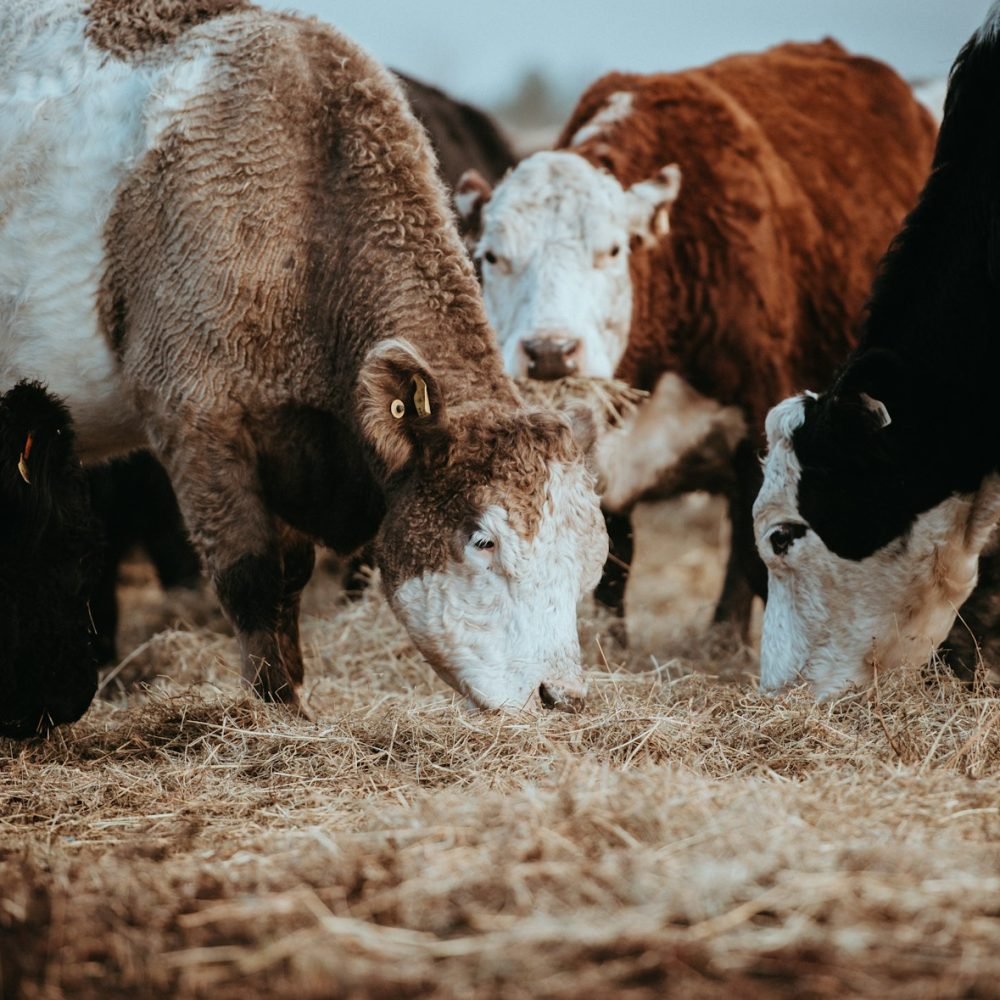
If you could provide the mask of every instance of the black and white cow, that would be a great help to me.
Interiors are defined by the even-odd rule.
[[[786,399],[767,416],[768,456],[754,514],[756,539],[770,576],[761,652],[761,684],[771,692],[805,679],[821,697],[906,661],[922,662],[947,633],[959,607],[976,583],[978,558],[1000,513],[1000,445],[995,438],[1000,413],[994,381],[1000,366],[1000,48],[1000,1],[995,3],[954,64],[932,171],[918,202],[883,261],[868,308],[861,342],[827,392]]]

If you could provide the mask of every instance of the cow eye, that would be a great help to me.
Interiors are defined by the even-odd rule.
[[[806,525],[798,522],[789,522],[778,525],[769,533],[768,538],[773,553],[777,556],[785,556],[796,540],[804,536],[807,530]]]
[[[495,542],[489,538],[481,536],[473,538],[473,544],[475,548],[482,551],[489,550],[493,550],[495,547]]]
[[[600,268],[607,266],[613,258],[617,257],[620,252],[621,248],[620,244],[615,244],[605,250],[596,252],[594,256],[594,263],[595,267]]]
[[[492,265],[497,263],[497,257],[492,251],[488,250],[483,254],[483,259],[488,263]]]

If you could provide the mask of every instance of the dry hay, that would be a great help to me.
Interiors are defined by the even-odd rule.
[[[580,404],[590,411],[599,430],[604,431],[616,429],[636,413],[649,394],[619,380],[584,377],[566,377],[547,381],[527,378],[517,380],[518,389],[526,402],[538,406],[546,406],[564,409]]]
[[[600,620],[585,623],[592,695],[583,714],[524,717],[468,713],[420,660],[376,593],[330,611],[335,586],[324,580],[311,595],[303,632],[309,662],[307,700],[317,722],[295,720],[240,693],[233,639],[201,627],[169,629],[150,640],[148,686],[119,693],[43,744],[0,743],[0,963],[4,997],[512,997],[996,996],[1000,965],[1000,701],[990,693],[912,671],[880,678],[877,687],[818,707],[798,692],[776,702],[759,696],[744,674],[720,679],[716,661],[620,652],[600,644]],[[706,562],[718,562],[713,518],[691,505],[673,508]],[[679,531],[637,581],[640,598],[680,560]],[[707,574],[701,609],[687,608],[701,629],[717,580]]]

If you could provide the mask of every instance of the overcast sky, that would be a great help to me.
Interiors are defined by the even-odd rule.
[[[990,0],[575,0],[571,4],[554,0],[305,0],[261,0],[267,6],[315,14],[342,29],[386,63],[477,103],[492,104],[510,95],[524,70],[540,67],[562,85],[581,90],[589,80],[610,69],[646,71],[678,69],[699,64],[732,52],[758,49],[788,39],[811,40],[831,34],[853,50],[883,58],[907,77],[944,77],[958,49],[983,18]]]

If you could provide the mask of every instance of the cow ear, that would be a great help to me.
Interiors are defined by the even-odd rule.
[[[482,209],[491,198],[493,190],[489,182],[475,169],[469,169],[462,174],[455,189],[454,201],[461,225],[462,232],[466,239],[473,242],[479,238],[482,228]]]
[[[653,178],[634,184],[625,191],[628,202],[630,235],[637,238],[643,245],[652,246],[669,232],[669,212],[680,191],[681,183],[681,169],[676,163],[661,168]]]
[[[878,421],[880,428],[888,427],[892,421],[888,410],[884,403],[879,400],[872,397],[866,393],[862,392],[860,396],[861,401],[865,408],[872,412]]]
[[[449,441],[447,413],[440,387],[431,369],[413,345],[402,339],[392,339],[375,346],[365,357],[358,380],[357,401],[362,432],[391,475],[418,461],[433,463],[447,453]]]
[[[594,449],[598,436],[598,428],[592,412],[586,405],[579,403],[567,407],[564,412],[569,421],[572,434],[577,445],[584,456],[589,456]]]

